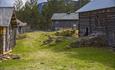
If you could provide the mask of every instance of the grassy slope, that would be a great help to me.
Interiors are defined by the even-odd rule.
[[[99,48],[76,48],[68,49],[64,47],[72,42],[72,39],[64,39],[63,42],[57,43],[59,44],[54,44],[51,46],[42,46],[42,41],[46,40],[47,38],[46,34],[50,34],[51,35],[52,33],[34,32],[35,33],[30,33],[26,34],[27,36],[27,38],[21,40],[17,40],[17,44],[15,50],[14,48],[13,53],[19,54],[21,57],[21,59],[19,60],[11,60],[0,62],[0,70],[115,70],[115,54],[108,50],[109,49]]]

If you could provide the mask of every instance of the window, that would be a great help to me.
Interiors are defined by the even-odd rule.
[[[100,25],[99,16],[97,14],[95,17],[95,22],[96,26],[99,26]]]

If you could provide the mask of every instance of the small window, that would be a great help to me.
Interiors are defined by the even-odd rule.
[[[99,16],[95,16],[95,22],[96,26],[100,26],[100,23]]]

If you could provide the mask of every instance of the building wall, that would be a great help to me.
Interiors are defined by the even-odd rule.
[[[53,28],[54,29],[61,29],[72,28],[76,28],[77,29],[78,27],[78,21],[76,20],[77,21],[73,20],[75,21],[71,20],[70,21],[68,20],[57,21],[59,20],[55,21],[54,20],[52,24]],[[76,27],[75,26],[76,24]]]
[[[19,26],[17,30],[17,34],[22,34],[27,32],[27,30],[26,26]]]
[[[80,13],[80,29],[79,27],[80,31],[80,36],[83,36],[87,34],[88,35],[89,35],[96,32],[100,32],[104,33],[106,37],[105,37],[107,41],[108,39],[108,44],[111,45],[115,45],[115,8],[108,8],[110,9],[106,9],[94,11],[82,13]],[[88,32],[87,30],[88,27]]]
[[[83,36],[86,35],[86,32],[88,32],[89,35],[89,31],[91,31],[89,30],[90,28],[89,28],[89,23],[91,23],[89,22],[89,16],[88,13],[80,13],[80,20],[79,21],[80,21],[79,27],[80,26],[80,36]],[[88,30],[87,30],[88,29]]]
[[[0,55],[2,53],[3,49],[3,27],[0,27]]]
[[[12,18],[9,26],[4,26],[0,27],[1,31],[0,32],[0,43],[1,41],[0,46],[0,54],[6,54],[11,51],[14,46],[15,46],[16,42],[16,31],[17,29],[15,20],[16,22],[16,20],[14,16]]]
[[[5,54],[10,51],[11,51],[14,46],[15,46],[16,42],[16,28],[13,28],[13,30],[10,26],[8,27],[4,27],[3,30],[3,38],[2,42],[3,40],[3,45],[0,47],[4,47],[1,49],[3,51],[0,53]]]

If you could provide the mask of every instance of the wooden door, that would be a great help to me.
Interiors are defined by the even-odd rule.
[[[109,32],[108,37],[108,41],[110,46],[115,46],[115,32]]]

